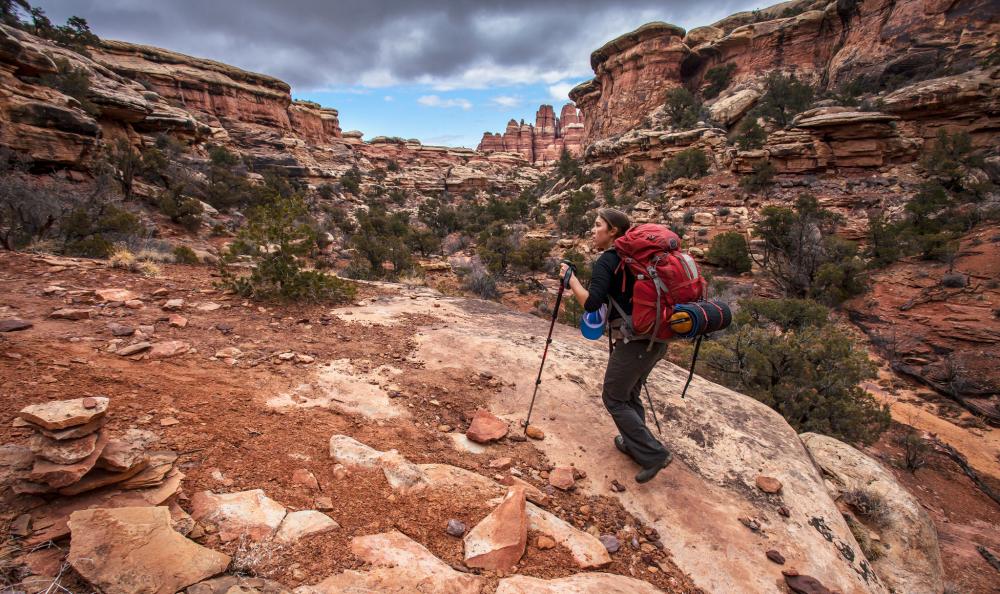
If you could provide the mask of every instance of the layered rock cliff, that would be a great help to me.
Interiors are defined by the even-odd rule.
[[[568,103],[561,108],[560,116],[556,117],[552,105],[543,105],[536,111],[535,126],[511,119],[504,133],[485,133],[477,149],[485,153],[498,152],[518,153],[531,163],[542,165],[555,162],[566,149],[574,158],[583,152],[584,119],[575,105]]]
[[[170,134],[198,152],[208,143],[223,145],[241,155],[255,170],[277,167],[312,184],[337,178],[354,165],[366,172],[392,164],[396,172],[387,177],[387,184],[420,192],[465,192],[483,189],[514,190],[532,183],[536,176],[528,160],[516,154],[492,156],[466,149],[422,145],[419,141],[382,138],[363,143],[360,133],[342,133],[337,111],[308,101],[292,101],[289,84],[272,77],[249,72],[221,63],[148,46],[105,40],[87,56],[61,47],[20,30],[0,25],[0,143],[32,161],[35,167],[86,170],[98,152],[114,138],[127,138],[134,146],[148,145],[157,134]],[[84,106],[81,101],[44,84],[43,78],[62,76],[74,70],[84,73],[89,82]]]
[[[865,0],[826,2],[822,0],[797,0],[752,13],[740,13],[708,26],[688,31],[665,23],[649,23],[604,45],[590,56],[595,78],[574,88],[569,95],[584,113],[586,144],[636,128],[663,102],[668,90],[681,85],[695,91],[705,83],[705,73],[714,66],[732,64],[734,69],[729,88],[736,92],[747,88],[773,70],[793,73],[827,91],[860,79],[875,84],[900,86],[899,81],[932,79],[972,71],[990,62],[1000,33],[994,17],[998,8],[995,0],[912,0],[904,2]],[[976,95],[975,86],[967,83],[965,91],[950,89],[963,99],[944,101],[954,108]],[[885,102],[903,111],[908,101]],[[980,131],[982,138],[996,130],[994,125]],[[917,100],[919,106],[933,99]]]

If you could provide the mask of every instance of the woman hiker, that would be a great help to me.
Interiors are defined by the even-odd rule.
[[[672,455],[653,435],[645,423],[645,412],[640,399],[640,391],[648,375],[666,352],[666,343],[656,343],[648,350],[649,340],[622,341],[615,340],[604,377],[602,398],[620,433],[614,440],[615,446],[642,467],[634,479],[645,484],[672,461]],[[635,279],[625,268],[619,269],[620,258],[613,248],[614,240],[623,235],[631,225],[628,215],[616,209],[603,208],[598,211],[592,230],[593,246],[604,251],[594,264],[589,290],[582,285],[575,275],[571,276],[569,286],[575,298],[587,312],[597,311],[613,298],[629,316],[632,310],[632,292]],[[620,336],[614,321],[621,317],[614,307],[609,307],[609,326],[613,339]],[[565,275],[567,267],[564,263],[560,275]]]

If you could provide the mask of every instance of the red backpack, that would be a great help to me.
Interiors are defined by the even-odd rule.
[[[681,240],[678,235],[665,226],[656,224],[641,224],[632,227],[621,237],[615,240],[614,247],[621,260],[619,270],[626,269],[635,277],[631,317],[625,314],[620,305],[612,301],[627,325],[624,330],[627,339],[649,339],[653,342],[665,342],[673,336],[669,322],[675,305],[703,300],[706,284],[692,256],[680,250]]]

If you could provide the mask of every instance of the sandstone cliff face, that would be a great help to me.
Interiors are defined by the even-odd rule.
[[[1000,260],[1000,227],[989,225],[975,230],[962,239],[958,254],[952,266],[922,261],[903,261],[875,274],[870,294],[848,302],[847,309],[853,321],[864,330],[896,370],[913,377],[960,402],[993,424],[1000,422],[1000,376],[996,371],[996,362],[1000,356],[1000,319],[996,314],[1000,306],[1000,274],[996,265]],[[942,281],[949,274],[961,279],[961,286],[948,286]]]
[[[703,84],[706,71],[716,65],[734,64],[732,88],[740,90],[774,70],[792,72],[825,90],[835,90],[843,84],[862,77],[870,81],[901,79],[927,79],[953,72],[973,71],[995,50],[1000,28],[991,16],[997,12],[996,0],[866,0],[830,2],[803,0],[782,4],[754,13],[740,13],[707,27],[699,27],[686,34],[682,29],[663,23],[650,23],[605,45],[591,56],[595,78],[574,88],[570,95],[584,113],[586,144],[636,128],[657,107],[662,104],[667,90],[682,85],[694,90]],[[963,102],[948,95],[989,94],[972,83],[959,81],[964,75],[955,77],[950,89],[937,89],[951,109]],[[900,101],[897,110],[911,109]]]
[[[337,178],[353,165],[367,171],[395,162],[401,168],[386,181],[396,187],[419,192],[465,192],[483,189],[517,190],[537,179],[528,159],[515,154],[491,156],[466,149],[424,146],[418,142],[384,138],[362,143],[361,133],[342,133],[338,111],[307,101],[292,101],[289,86],[282,81],[217,62],[152,47],[106,40],[86,57],[11,27],[0,27],[0,144],[30,158],[39,167],[60,167],[85,170],[108,138],[125,137],[137,146],[151,141],[156,134],[165,133],[181,139],[197,153],[208,142],[223,145],[247,158],[257,170],[274,166],[314,184]],[[56,73],[58,59],[86,72],[91,85],[86,99],[94,106],[88,114],[78,101],[40,83],[39,76]],[[547,156],[563,138],[553,136],[551,117],[545,128],[549,144],[540,147]],[[526,148],[532,154],[531,126],[527,126]]]
[[[595,78],[574,88],[570,93],[570,97],[584,114],[584,139],[586,143],[637,127],[646,115],[664,102],[668,90],[682,85],[681,64],[691,50],[683,43],[684,29],[665,23],[658,22],[649,24],[611,41],[591,54],[591,64],[595,73]]]
[[[574,156],[579,156],[583,149],[583,119],[575,105],[568,103],[563,106],[557,119],[552,105],[542,105],[536,113],[535,126],[510,120],[504,133],[485,132],[477,150],[485,153],[500,152],[518,153],[529,162],[542,165],[556,162],[564,149]]]

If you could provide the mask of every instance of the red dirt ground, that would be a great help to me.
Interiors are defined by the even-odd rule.
[[[483,461],[456,451],[437,426],[444,423],[463,431],[477,406],[497,388],[471,372],[431,373],[407,358],[413,346],[409,337],[422,319],[389,328],[344,322],[320,305],[258,305],[215,289],[210,268],[166,265],[160,278],[148,278],[84,261],[80,265],[52,266],[31,255],[0,253],[0,318],[18,317],[36,324],[28,331],[0,334],[0,410],[0,443],[24,443],[29,432],[10,427],[16,412],[30,403],[103,394],[111,398],[110,428],[113,434],[137,426],[162,435],[162,444],[180,453],[178,464],[186,476],[178,502],[187,508],[187,496],[202,490],[225,492],[259,488],[289,509],[314,509],[316,496],[329,496],[335,504],[330,514],[341,526],[339,530],[309,538],[286,550],[241,551],[238,558],[255,573],[295,587],[359,565],[348,547],[351,537],[396,529],[412,537],[454,567],[461,567],[462,542],[443,531],[448,519],[457,517],[471,527],[491,510],[482,500],[393,494],[379,472],[355,472],[341,481],[333,478],[328,439],[341,432],[379,449],[395,448],[415,463],[449,463],[491,476],[487,459],[509,455],[521,470],[551,468],[530,442],[501,441]],[[345,357],[361,370],[388,364],[404,370],[401,399],[413,405],[411,420],[378,422],[321,408],[276,412],[265,405],[265,399],[309,380],[312,365]],[[577,526],[611,534],[637,522],[612,500],[558,491],[547,508]],[[107,352],[109,322],[155,325],[154,341],[183,340],[194,350],[173,359],[135,361]],[[699,592],[662,552],[651,554],[623,546],[605,571],[636,576],[670,593]],[[80,295],[76,307],[92,307],[97,314],[89,321],[50,320],[46,316],[57,308],[71,306],[73,290],[128,288],[142,296],[144,309],[92,306]],[[519,573],[542,577],[565,576],[576,571],[564,548],[540,551],[531,545],[520,563]],[[187,328],[169,328],[159,304],[167,297],[151,298],[152,291],[169,288],[169,298],[185,298]],[[292,472],[300,467],[312,471],[321,486],[317,493],[291,482]],[[209,359],[218,349],[235,345],[245,353],[236,366]],[[303,365],[279,361],[275,355],[289,351],[311,355],[318,363]],[[0,536],[7,543],[7,525],[29,502],[0,513]],[[42,289],[55,283],[71,292],[63,296],[43,296]],[[233,554],[236,544],[220,546],[211,534],[198,541]],[[378,299],[379,289],[365,285],[357,300]],[[210,300],[223,308],[205,313],[192,306]],[[62,585],[83,587],[71,570]],[[161,428],[160,421],[170,415],[181,423]],[[216,328],[221,322],[233,327],[227,334]],[[17,557],[16,540],[5,555]],[[578,512],[585,503],[591,508],[587,516]]]

